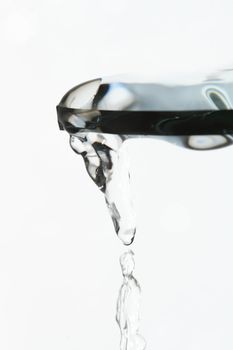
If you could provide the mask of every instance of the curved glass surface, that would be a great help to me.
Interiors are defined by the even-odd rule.
[[[67,92],[61,100],[57,107],[58,119],[60,129],[68,131],[72,135],[92,132],[105,134],[116,134],[126,138],[138,136],[159,136],[170,142],[194,149],[210,149],[225,146],[232,143],[233,127],[233,70],[223,70],[214,74],[203,76],[173,76],[155,79],[148,77],[115,76],[95,79],[76,86]]]

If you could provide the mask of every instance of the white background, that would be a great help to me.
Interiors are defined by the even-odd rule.
[[[213,70],[220,67],[230,66],[233,61],[232,40],[232,22],[233,4],[231,0],[157,1],[110,1],[51,0],[17,1],[9,0],[0,2],[1,77],[1,125],[0,132],[1,166],[0,297],[0,350],[62,350],[119,349],[119,333],[115,320],[115,304],[122,278],[118,258],[125,249],[115,235],[102,195],[86,174],[82,159],[69,149],[68,135],[58,129],[55,106],[68,89],[86,80],[102,76],[133,71],[137,72]],[[232,271],[233,262],[232,211],[233,147],[207,152],[195,152],[150,140],[128,144],[131,162],[135,209],[138,217],[138,234],[133,248],[136,260],[136,275],[143,289],[141,332],[148,341],[147,350],[233,350],[233,294]]]

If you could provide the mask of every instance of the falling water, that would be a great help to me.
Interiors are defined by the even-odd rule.
[[[70,137],[70,145],[75,152],[82,155],[84,160],[87,171],[94,182],[105,195],[106,203],[113,221],[116,233],[125,245],[131,244],[134,240],[136,229],[135,217],[131,201],[130,188],[130,178],[126,156],[126,152],[122,151],[122,147],[124,140],[121,136],[117,135],[90,133]]]
[[[144,350],[146,346],[146,343],[144,339],[139,333],[140,307],[141,288],[139,284],[133,275],[135,264],[133,256],[134,254],[130,249],[130,251],[123,253],[120,258],[120,262],[123,276],[123,282],[120,289],[117,302],[117,307],[116,320],[119,326],[121,334],[120,350]]]
[[[99,188],[105,195],[106,203],[113,221],[116,233],[125,245],[129,245],[133,242],[136,230],[135,218],[131,202],[130,187],[130,178],[125,150],[121,150],[124,140],[120,135],[112,135],[91,133],[70,137],[70,145],[75,152],[83,156],[86,168],[89,175]],[[134,267],[134,254],[131,250],[122,254],[120,258],[120,262],[123,276],[123,282],[120,289],[117,304],[117,308],[116,319],[120,329],[121,335],[120,350],[144,350],[146,346],[146,342],[139,333],[139,315],[141,291],[139,284],[133,275]]]

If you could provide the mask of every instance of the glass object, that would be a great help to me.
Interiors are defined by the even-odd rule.
[[[158,135],[162,136],[203,135],[219,134],[226,135],[226,142],[228,139],[227,134],[232,134],[232,121],[231,117],[232,102],[233,71],[224,71],[201,79],[196,78],[180,80],[162,81],[154,82],[142,81],[142,78],[118,77],[92,80],[71,89],[62,99],[57,108],[60,128],[66,130],[71,134],[76,134],[84,131],[126,135]],[[195,148],[208,148],[207,145],[199,145],[189,139],[188,146]],[[215,145],[209,145],[210,149]]]

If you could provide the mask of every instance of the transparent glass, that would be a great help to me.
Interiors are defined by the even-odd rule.
[[[116,317],[121,333],[120,350],[142,350],[147,347],[164,349],[177,348],[219,349],[227,340],[228,348],[233,322],[233,307],[228,303],[233,287],[226,272],[233,261],[230,253],[233,246],[227,223],[228,209],[223,209],[223,204],[229,202],[233,191],[224,183],[227,178],[231,183],[230,151],[225,153],[225,147],[233,144],[233,70],[223,70],[206,76],[185,76],[153,77],[121,76],[95,79],[76,86],[66,93],[57,106],[58,122],[61,130],[66,130],[70,136],[70,146],[78,154],[82,155],[89,176],[103,193],[116,233],[124,245],[131,247],[120,258],[123,280],[119,293],[117,304]],[[141,287],[134,275],[134,246],[137,239],[150,258],[146,267],[143,282],[146,286],[146,323],[142,324],[144,329],[143,336],[139,330]],[[137,238],[136,232],[137,228],[134,205],[139,218],[144,218],[143,227],[149,232],[155,229],[162,232],[153,239],[146,233]],[[132,178],[133,192],[129,184]],[[220,236],[218,230],[225,230]],[[150,345],[146,346],[145,338]],[[149,309],[153,310],[149,316]]]

